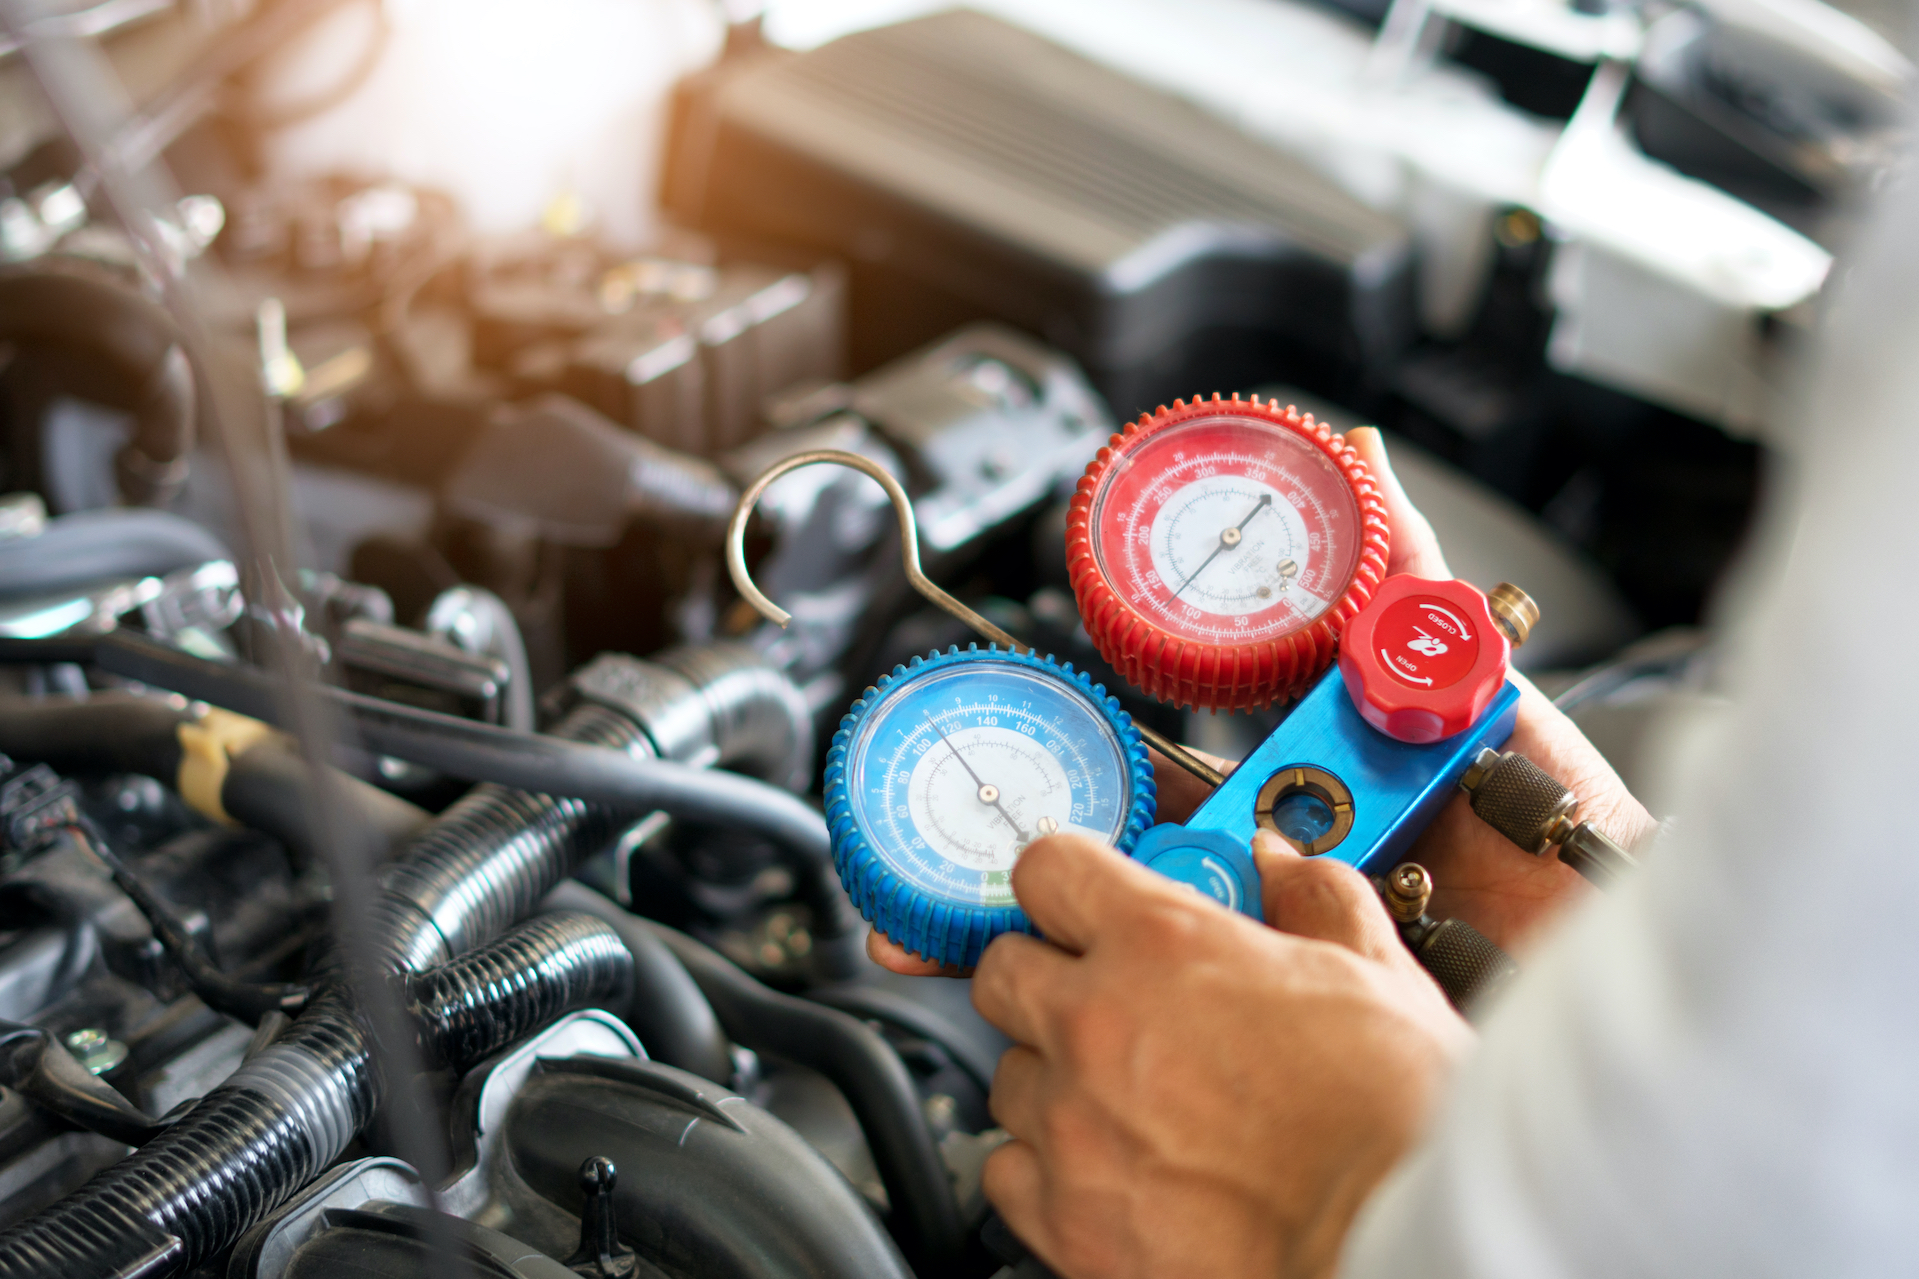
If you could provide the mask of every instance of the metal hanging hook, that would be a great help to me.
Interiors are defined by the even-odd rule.
[[[868,457],[841,450],[813,450],[792,455],[764,471],[743,493],[727,529],[726,554],[730,577],[742,597],[765,618],[784,628],[791,622],[791,614],[772,601],[753,582],[744,557],[744,531],[754,508],[770,484],[789,473],[812,464],[835,464],[861,472],[881,485],[894,507],[900,533],[902,566],[909,583],[926,599],[988,640],[1017,653],[1032,653],[1033,649],[941,589],[924,574],[920,561],[916,521],[909,496],[891,474]],[[1221,784],[1225,775],[1147,726],[1134,722],[1142,738],[1177,765],[1213,787]]]
[[[921,570],[916,522],[909,497],[893,476],[877,463],[859,454],[838,450],[816,450],[796,454],[779,462],[760,475],[741,497],[727,532],[727,557],[729,572],[738,591],[761,615],[784,628],[792,617],[762,593],[752,581],[744,559],[744,533],[747,522],[760,497],[773,482],[795,469],[823,463],[845,466],[869,476],[882,486],[894,507],[900,532],[902,565],[909,582],[925,598],[990,641],[1023,653],[1031,649],[933,583]]]

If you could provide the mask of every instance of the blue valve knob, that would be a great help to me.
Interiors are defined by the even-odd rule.
[[[1219,830],[1193,830],[1176,824],[1164,823],[1145,831],[1133,849],[1133,858],[1152,869],[1254,919],[1263,919],[1260,878],[1248,847],[1234,835]]]

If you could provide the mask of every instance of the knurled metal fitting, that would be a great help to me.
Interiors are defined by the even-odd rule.
[[[1564,839],[1573,829],[1571,819],[1579,801],[1576,794],[1524,756],[1510,751],[1486,760],[1491,751],[1481,753],[1460,783],[1471,795],[1471,805],[1476,815],[1519,847],[1537,855]]]

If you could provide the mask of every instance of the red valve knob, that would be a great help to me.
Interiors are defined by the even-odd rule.
[[[1434,742],[1468,729],[1478,718],[1506,680],[1512,645],[1495,623],[1484,593],[1462,580],[1437,581],[1402,575],[1386,579],[1367,605],[1347,625],[1340,642],[1339,669],[1356,709],[1368,723],[1396,740],[1418,744]]]

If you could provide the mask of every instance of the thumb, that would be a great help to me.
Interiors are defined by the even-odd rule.
[[[1334,943],[1379,962],[1394,963],[1407,956],[1395,926],[1370,882],[1351,866],[1328,858],[1308,858],[1280,836],[1261,829],[1253,839],[1252,850],[1261,879],[1263,912],[1268,923],[1280,931]]]
[[[1432,580],[1444,580],[1452,577],[1436,535],[1429,521],[1420,513],[1404,490],[1390,463],[1382,433],[1375,427],[1359,427],[1348,430],[1343,436],[1372,474],[1386,510],[1391,539],[1388,569],[1389,576],[1407,573]]]

